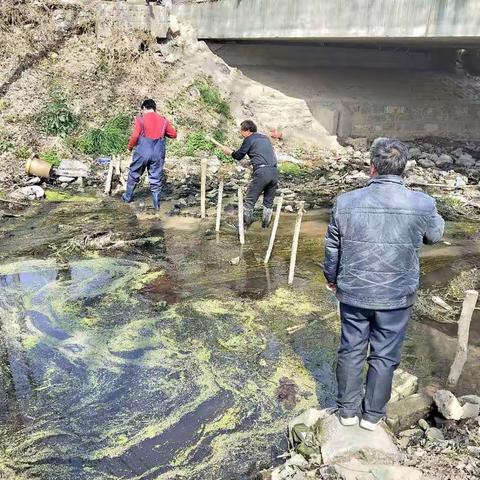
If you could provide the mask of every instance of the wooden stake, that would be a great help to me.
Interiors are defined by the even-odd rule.
[[[467,290],[458,324],[458,343],[456,355],[448,377],[448,383],[450,387],[454,387],[457,384],[467,359],[469,333],[472,316],[475,309],[479,294],[478,291],[472,290]]]
[[[244,227],[244,217],[243,196],[243,192],[241,187],[239,187],[238,190],[238,226],[240,243],[242,246],[245,242]]]
[[[282,193],[277,202],[277,207],[273,226],[271,234],[268,248],[267,252],[265,256],[264,263],[268,265],[273,249],[275,240],[278,227],[284,198]]]
[[[104,191],[105,195],[110,195],[112,180],[114,168],[114,158],[113,156],[109,164],[109,168],[108,170],[107,177],[105,185],[105,189]]]
[[[300,233],[301,225],[304,209],[304,200],[300,204],[297,216],[294,233],[292,245],[292,250],[291,254],[289,275],[288,280],[288,284],[291,285],[293,284],[296,263],[296,259],[298,247],[298,242]]]
[[[207,159],[202,159],[201,164],[201,217],[202,219],[206,217],[206,182],[207,168],[208,162],[207,164]]]
[[[223,178],[221,178],[219,183],[218,194],[217,210],[216,225],[216,232],[220,232],[221,217],[222,207],[223,194],[224,182]]]
[[[115,173],[118,177],[119,176],[121,175],[120,166],[120,157],[118,156],[117,156],[113,158],[115,158]]]

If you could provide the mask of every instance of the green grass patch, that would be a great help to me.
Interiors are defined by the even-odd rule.
[[[438,211],[442,217],[446,220],[452,220],[450,221],[461,220],[465,218],[465,217],[470,218],[474,217],[474,213],[473,208],[467,205],[463,202],[457,197],[453,195],[449,195],[442,197],[436,198],[437,206]]]
[[[37,122],[42,132],[48,135],[61,136],[63,137],[73,132],[78,125],[78,120],[77,118],[68,104],[67,96],[60,90],[52,90],[50,93],[50,98],[46,105],[45,105],[37,118]]]
[[[301,167],[297,164],[292,163],[288,162],[282,162],[279,166],[279,170],[281,174],[286,176],[293,177],[299,177],[303,176],[304,172]]]
[[[32,151],[27,147],[23,146],[18,148],[15,153],[18,159],[24,160],[28,160],[31,156],[32,155]]]
[[[206,79],[196,79],[194,83],[200,94],[200,98],[205,105],[211,108],[218,113],[228,118],[231,114],[230,107],[228,103],[222,96],[218,88]]]
[[[199,132],[190,132],[183,141],[172,142],[168,148],[168,153],[174,156],[189,156],[216,155],[219,159],[225,163],[229,163],[234,162],[232,158],[226,155],[217,147],[205,138],[209,135],[202,131],[201,131]],[[226,138],[226,133],[220,130],[215,130],[210,136],[222,143]]]
[[[127,150],[128,143],[132,122],[130,115],[119,115],[110,119],[101,128],[92,128],[85,131],[81,137],[74,141],[74,146],[79,149],[82,153],[95,156],[104,155],[116,155],[121,154]]]
[[[49,150],[46,150],[40,153],[39,158],[40,156],[40,159],[50,164],[55,167],[59,167],[61,160],[56,150],[52,149]]]
[[[9,134],[4,132],[0,132],[0,154],[6,153],[12,151],[16,148],[16,145],[12,138]]]
[[[72,195],[64,192],[60,192],[51,190],[45,190],[45,197],[47,201],[58,202],[74,202],[91,203],[97,201],[97,198],[88,196]]]

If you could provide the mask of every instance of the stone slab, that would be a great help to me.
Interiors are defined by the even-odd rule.
[[[407,397],[414,394],[418,392],[418,377],[415,376],[401,369],[397,369],[394,374],[392,388],[391,402],[397,401]]]
[[[332,415],[320,421],[318,427],[318,439],[320,443],[322,456],[325,463],[330,463],[335,460],[344,457],[359,454],[366,458],[379,459],[397,460],[402,456],[389,434],[381,424],[373,433],[357,426],[346,427],[341,425],[337,415]]]
[[[413,468],[393,465],[373,465],[365,464],[355,459],[345,463],[343,463],[335,467],[336,472],[345,480],[424,480],[423,474],[418,470]]]
[[[432,397],[422,393],[418,393],[405,398],[396,402],[389,403],[387,406],[387,418],[386,423],[392,430],[397,431],[403,430],[417,424],[419,420],[427,416],[432,409],[433,401]]]

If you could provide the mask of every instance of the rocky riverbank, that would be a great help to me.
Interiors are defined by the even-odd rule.
[[[259,480],[296,480],[315,479],[320,480],[425,480],[429,479],[446,480],[469,480],[480,477],[480,397],[473,395],[464,396],[457,399],[450,391],[440,390],[434,392],[430,389],[418,394],[414,394],[389,405],[387,424],[397,428],[395,433],[383,424],[374,432],[369,432],[357,427],[342,427],[333,411],[310,409],[289,423],[290,450],[286,462],[282,465],[258,475]]]
[[[406,174],[406,182],[412,188],[426,191],[436,197],[440,211],[446,219],[471,218],[477,216],[480,211],[480,143],[469,142],[461,143],[433,139],[429,141],[409,142],[409,161]],[[285,146],[281,140],[273,140],[278,156],[281,175],[279,194],[283,194],[285,211],[294,211],[297,201],[304,200],[306,209],[329,206],[338,193],[364,186],[368,180],[369,162],[368,143],[366,139],[347,139],[341,151],[335,152],[324,150],[319,153],[298,150],[296,157]],[[111,157],[89,161],[63,161],[51,179],[43,181],[39,178],[23,176],[14,180],[17,185],[11,187],[10,199],[18,201],[41,198],[45,195],[51,199],[71,196],[88,191],[92,194],[100,194],[103,190]],[[169,156],[166,165],[166,176],[167,180],[164,198],[172,201],[171,215],[198,216],[200,200],[200,157],[181,157]],[[247,164],[226,163],[214,155],[204,155],[208,162],[207,177],[207,216],[214,216],[220,176],[225,180],[224,192],[226,205],[234,204],[238,187],[245,187],[250,180],[251,170]],[[114,178],[112,192],[118,196],[123,189],[120,177]],[[121,163],[124,180],[128,173],[129,157],[123,157]],[[145,187],[149,183],[145,177]],[[31,185],[36,185],[34,192]]]

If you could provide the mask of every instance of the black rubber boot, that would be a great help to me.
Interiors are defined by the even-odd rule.
[[[272,219],[273,213],[273,209],[269,208],[263,207],[262,226],[264,229],[269,227]]]
[[[254,221],[254,210],[252,209],[245,209],[244,216],[244,225],[245,229],[248,229]]]

